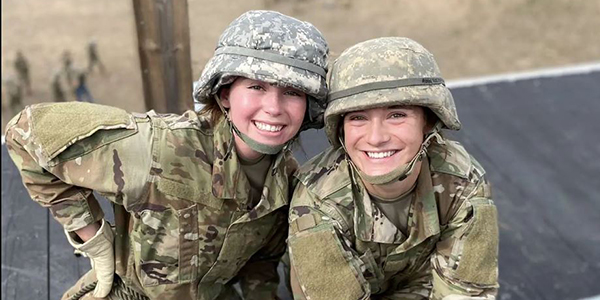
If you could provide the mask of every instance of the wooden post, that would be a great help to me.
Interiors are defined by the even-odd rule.
[[[193,109],[190,41],[187,0],[133,0],[135,18],[138,41],[138,46],[146,109],[152,109],[160,113],[181,113],[189,109]]]

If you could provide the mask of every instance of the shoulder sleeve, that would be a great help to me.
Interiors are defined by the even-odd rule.
[[[344,236],[333,218],[316,207],[314,195],[309,192],[303,184],[298,184],[293,197],[290,212],[290,225],[288,243],[292,271],[291,284],[295,299],[350,299],[354,300],[361,299],[368,299],[370,288],[362,273],[362,263],[358,255],[351,250],[351,242]]]
[[[444,139],[444,144],[433,143],[427,148],[431,171],[443,173],[463,178],[467,178],[475,166],[473,163],[473,159],[460,143],[448,139]]]
[[[432,299],[440,299],[452,295],[460,295],[472,297],[481,297],[479,299],[493,299],[498,289],[498,242],[499,238],[496,207],[491,198],[491,190],[489,184],[482,175],[471,180],[462,193],[457,194],[456,197],[464,197],[463,201],[454,201],[460,206],[451,218],[442,233],[431,262],[433,266],[433,282]]]
[[[152,130],[147,118],[137,118],[119,109],[93,104],[68,102],[68,103],[35,105],[27,107],[7,125],[6,144],[10,155],[21,174],[24,184],[33,200],[50,209],[54,217],[69,231],[76,230],[101,219],[103,214],[91,191],[97,191],[113,201],[126,207],[140,198],[147,180],[151,164]]]

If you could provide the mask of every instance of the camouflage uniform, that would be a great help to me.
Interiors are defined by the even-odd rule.
[[[232,292],[232,283],[238,280],[247,299],[271,299],[278,283],[276,268],[280,257],[285,251],[285,239],[287,235],[287,206],[290,189],[288,179],[298,166],[288,149],[277,155],[265,181],[262,198],[255,208],[248,209],[249,182],[238,163],[237,154],[226,156],[231,132],[222,120],[212,129],[205,117],[190,110],[182,115],[130,114],[116,108],[78,102],[29,105],[7,125],[6,142],[10,154],[18,168],[33,200],[50,209],[53,216],[68,231],[77,230],[102,219],[104,215],[92,193],[96,191],[116,204],[116,272],[126,284],[153,299],[215,299],[219,294]],[[58,126],[69,129],[57,133]]]
[[[292,267],[292,285],[297,287],[294,292],[294,299],[494,299],[498,289],[497,270],[498,232],[495,206],[491,198],[490,186],[484,176],[485,172],[479,163],[457,142],[449,140],[434,132],[437,138],[424,147],[421,167],[408,214],[408,231],[406,235],[387,218],[370,197],[361,178],[341,145],[339,128],[342,114],[351,111],[395,105],[416,105],[423,106],[433,111],[446,128],[460,129],[453,98],[443,83],[432,55],[416,42],[403,38],[381,38],[360,43],[346,50],[332,66],[330,102],[325,113],[325,129],[333,146],[311,160],[299,169],[296,177],[298,181],[290,206],[290,229],[288,242]]]
[[[232,284],[239,282],[244,299],[274,299],[279,279],[275,268],[286,249],[288,204],[292,189],[290,179],[298,166],[288,146],[273,156],[264,184],[260,201],[254,206],[250,204],[250,184],[240,165],[235,149],[231,122],[222,116],[213,127],[211,114],[188,111],[184,115],[131,114],[116,108],[78,102],[34,105],[27,108],[9,123],[6,136],[9,152],[21,172],[25,184],[33,199],[50,210],[67,231],[75,231],[102,219],[103,214],[91,192],[95,190],[115,203],[116,236],[115,241],[116,278],[113,291],[121,278],[126,286],[154,299],[233,299],[237,297]],[[194,92],[194,99],[206,104],[216,101],[219,88],[241,76],[300,89],[308,95],[307,114],[302,128],[322,126],[323,103],[327,94],[325,82],[328,47],[321,33],[312,25],[275,12],[263,11],[249,11],[233,21],[221,36],[214,57],[207,63]],[[65,297],[87,290],[88,283],[94,280],[93,273],[77,283]],[[105,168],[99,167],[99,163],[107,163]]]

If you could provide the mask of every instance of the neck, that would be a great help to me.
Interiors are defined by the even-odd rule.
[[[413,187],[417,180],[420,172],[422,161],[416,163],[414,168],[411,174],[407,176],[404,180],[381,185],[374,185],[367,182],[363,181],[364,186],[370,194],[380,198],[389,199],[396,198],[406,193]]]

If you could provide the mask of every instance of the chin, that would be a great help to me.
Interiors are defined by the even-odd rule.
[[[384,175],[392,171],[390,170],[388,171],[379,171],[366,173],[367,175],[372,176],[377,176]]]
[[[365,170],[361,169],[362,172],[367,175],[372,176],[377,176],[386,174],[392,171],[392,169],[388,170],[376,169],[369,169]]]

